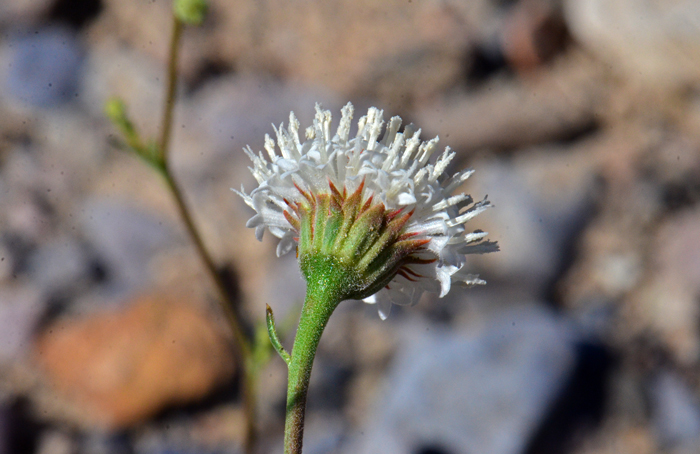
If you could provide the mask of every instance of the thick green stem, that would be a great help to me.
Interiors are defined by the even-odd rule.
[[[311,295],[307,295],[293,347],[291,360],[289,366],[285,430],[285,454],[298,454],[302,453],[302,447],[306,399],[313,362],[320,338],[334,307],[322,299],[318,301]]]
[[[289,365],[284,450],[284,454],[301,454],[302,448],[306,400],[313,362],[321,336],[333,311],[343,298],[343,291],[347,286],[347,270],[330,257],[320,257],[305,260],[302,256],[301,267],[307,281],[307,293],[296,335]]]

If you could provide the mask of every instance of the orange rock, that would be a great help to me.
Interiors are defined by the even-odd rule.
[[[127,427],[148,418],[167,406],[196,401],[230,378],[234,370],[234,361],[229,342],[213,319],[191,305],[181,301],[142,296],[124,311],[94,314],[77,320],[59,321],[48,327],[39,337],[35,345],[35,358],[53,386],[88,415],[91,424],[110,430]]]

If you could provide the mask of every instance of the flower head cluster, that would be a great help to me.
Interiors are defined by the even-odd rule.
[[[431,159],[436,150],[438,138],[423,142],[419,139],[421,131],[408,124],[400,133],[401,119],[394,116],[385,127],[381,111],[375,108],[359,119],[357,136],[349,138],[354,109],[350,102],[344,107],[336,135],[331,135],[331,113],[317,106],[313,126],[306,129],[306,142],[299,138],[299,122],[291,112],[288,127],[275,128],[277,141],[265,136],[266,157],[261,151],[256,156],[249,147],[245,150],[253,162],[251,171],[260,185],[249,194],[236,191],[256,213],[247,223],[261,240],[266,228],[279,239],[277,254],[282,255],[296,248],[307,282],[311,277],[304,265],[321,257],[330,258],[340,267],[346,267],[353,276],[342,296],[379,304],[379,316],[386,319],[392,304],[414,304],[426,290],[446,295],[454,282],[469,285],[486,283],[464,268],[466,254],[492,252],[499,249],[496,243],[485,240],[487,233],[480,230],[467,231],[464,224],[491,205],[487,199],[475,202],[468,194],[454,192],[474,173],[472,169],[460,171],[450,176],[445,175],[446,168],[456,154],[447,147],[436,159]]]

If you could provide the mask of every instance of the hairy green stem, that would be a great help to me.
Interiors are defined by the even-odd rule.
[[[246,454],[253,454],[256,438],[256,394],[257,368],[254,363],[251,344],[234,309],[234,303],[213,259],[205,245],[186,203],[182,192],[173,174],[169,154],[169,148],[176,97],[177,79],[178,79],[177,66],[181,37],[184,24],[178,19],[174,18],[169,54],[166,92],[159,146],[163,177],[176,203],[178,211],[187,231],[195,246],[196,250],[216,288],[218,295],[217,299],[228,322],[233,332],[242,379],[241,384],[242,397],[246,420],[244,450]]]
[[[332,312],[321,296],[319,301],[314,295],[307,295],[304,305],[292,352],[291,360],[289,364],[284,449],[284,454],[301,454],[302,448],[306,400],[313,362],[321,335]]]
[[[307,293],[299,323],[289,363],[284,450],[284,454],[301,454],[302,448],[306,400],[313,362],[321,336],[332,313],[343,298],[344,290],[347,286],[347,269],[337,266],[338,262],[329,257],[318,256],[311,258],[301,258],[301,267],[307,281]]]

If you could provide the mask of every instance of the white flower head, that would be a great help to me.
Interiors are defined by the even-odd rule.
[[[486,198],[476,202],[467,194],[454,192],[474,173],[470,168],[448,176],[444,172],[455,154],[448,146],[437,158],[433,158],[439,140],[420,141],[420,130],[408,125],[400,133],[401,119],[393,116],[385,127],[381,110],[372,107],[358,122],[358,134],[350,139],[350,129],[354,110],[349,102],[341,111],[342,116],[335,135],[331,135],[331,113],[317,105],[313,126],[306,129],[304,143],[299,138],[299,121],[291,112],[288,127],[275,128],[276,142],[266,134],[264,146],[267,156],[260,151],[256,156],[248,146],[245,150],[253,162],[251,171],[259,186],[250,193],[236,191],[256,213],[247,223],[261,240],[266,228],[280,240],[276,250],[279,257],[297,247],[300,260],[307,253],[334,254],[352,265],[360,275],[370,276],[345,295],[378,304],[380,318],[386,319],[392,304],[415,304],[425,290],[447,295],[453,283],[472,285],[486,283],[464,268],[466,254],[498,251],[497,243],[485,240],[487,233],[480,230],[468,231],[464,224],[492,205]]]

